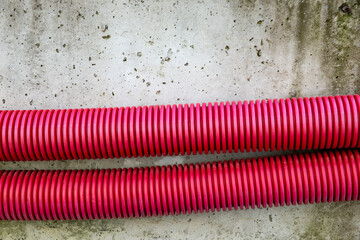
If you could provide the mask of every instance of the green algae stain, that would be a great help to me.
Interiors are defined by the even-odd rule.
[[[355,90],[355,92],[360,90],[360,79],[354,79],[354,71],[358,71],[356,66],[360,61],[360,50],[359,45],[360,27],[359,12],[358,5],[349,3],[349,5],[353,14],[349,14],[343,13],[336,4],[329,5],[329,12],[325,27],[324,46],[324,53],[322,61],[323,61],[324,71],[331,80],[332,90],[334,94],[348,94]]]

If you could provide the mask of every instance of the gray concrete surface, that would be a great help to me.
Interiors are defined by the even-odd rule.
[[[0,4],[0,109],[71,108],[186,103],[305,96],[360,93],[360,1],[348,0],[352,15],[347,15],[338,8],[343,2],[338,0],[308,1],[256,1],[232,0],[168,1],[164,0],[118,1],[89,0],[85,1],[57,0],[2,0]],[[0,222],[0,239],[146,239],[150,238],[167,239],[231,239],[235,238],[282,239],[359,239],[360,221],[360,209],[358,201],[348,203],[325,204],[279,208],[151,218],[83,221],[13,222]],[[74,161],[14,163],[10,162],[0,164],[0,169],[67,169],[148,166],[247,157],[246,153],[204,156]],[[273,153],[258,153],[251,155],[277,154]]]

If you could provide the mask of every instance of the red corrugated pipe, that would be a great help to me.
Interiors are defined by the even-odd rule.
[[[181,214],[225,210],[255,208],[325,202],[359,200],[360,155],[357,150],[334,151],[305,154],[297,154],[278,157],[267,157],[243,161],[227,161],[215,163],[188,164],[171,166],[121,169],[94,170],[30,171],[0,171],[0,219],[7,220],[87,219],[106,218],[116,218]]]
[[[184,105],[116,108],[45,110],[1,111],[0,116],[1,137],[0,160],[32,160],[77,159],[152,156],[223,152],[285,150],[347,148],[360,147],[359,130],[360,97],[356,95],[343,96],[289,99],[235,102]]]

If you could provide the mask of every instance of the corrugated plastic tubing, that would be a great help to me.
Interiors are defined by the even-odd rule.
[[[288,205],[359,200],[360,155],[357,150],[348,150],[288,155],[279,157],[267,157],[242,161],[226,161],[222,162],[139,168],[96,170],[66,170],[0,171],[0,220],[47,220],[117,218],[168,215],[238,209],[259,208]]]
[[[0,112],[0,131],[1,135],[0,160],[35,160],[78,159],[174,155],[230,152],[288,150],[313,149],[350,148],[360,147],[359,130],[360,97],[356,94],[347,96],[298,98],[289,99],[217,103],[211,104],[194,104],[141,107],[81,109],[45,110],[13,110]]]

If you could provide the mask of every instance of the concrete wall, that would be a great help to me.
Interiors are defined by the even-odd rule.
[[[89,0],[85,1],[57,0],[2,0],[0,4],[0,105],[2,109],[69,108],[188,103],[305,96],[360,93],[360,0],[347,1],[352,14],[348,15],[339,8],[344,2],[338,0],[308,1],[255,1],[233,0],[175,1],[111,1]],[[141,238],[172,238],[207,239],[228,238],[297,239],[304,237],[319,239],[359,239],[360,215],[359,203],[351,202],[229,212],[122,220],[30,222],[0,222],[0,239],[47,239],[80,238],[126,239]],[[273,155],[279,153],[258,153],[254,154],[233,154],[201,156],[128,159],[15,163],[0,163],[0,169],[62,169],[130,167],[219,160],[259,155]]]

